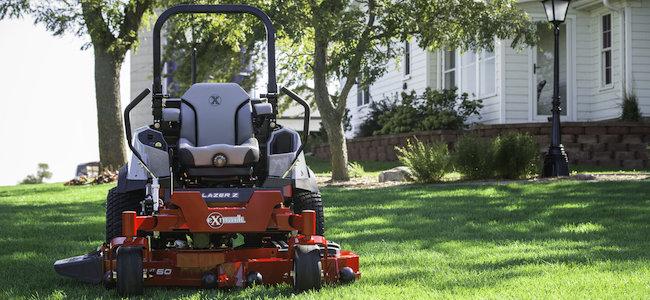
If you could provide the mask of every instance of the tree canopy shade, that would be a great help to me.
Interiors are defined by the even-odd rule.
[[[55,35],[61,35],[65,33],[72,33],[79,36],[88,34],[92,42],[84,47],[93,47],[95,59],[95,83],[98,125],[100,160],[104,168],[118,168],[126,163],[126,158],[122,120],[119,79],[121,67],[127,51],[136,45],[138,40],[138,34],[144,16],[151,11],[154,0],[132,0],[128,1],[114,0],[73,0],[69,1],[27,0],[10,0],[0,4],[0,20],[6,17],[13,18],[21,17],[24,13],[34,15],[37,23],[42,23]]]
[[[390,59],[399,57],[403,51],[403,41],[415,39],[422,48],[430,50],[442,49],[446,47],[477,50],[482,48],[493,49],[495,39],[512,39],[512,46],[518,48],[537,43],[537,35],[527,15],[515,6],[515,0],[294,0],[246,0],[238,2],[257,6],[266,12],[274,22],[278,38],[278,51],[283,53],[277,61],[281,71],[278,78],[285,78],[284,83],[313,86],[314,97],[323,120],[332,154],[332,175],[334,180],[348,180],[347,153],[343,124],[347,98],[354,85],[367,86],[386,72]],[[118,167],[125,163],[125,159],[119,95],[119,71],[125,55],[136,43],[143,16],[151,10],[154,0],[75,0],[54,2],[46,0],[9,0],[0,4],[0,18],[32,14],[56,35],[72,32],[78,35],[89,34],[95,54],[95,78],[97,99],[100,159],[104,166]],[[236,23],[225,27],[223,32],[231,39],[251,38],[232,30]],[[342,84],[338,95],[329,95],[328,84],[337,80]],[[163,0],[157,4],[169,7],[177,1]],[[202,4],[215,4],[220,1],[199,1]]]
[[[173,76],[175,84],[170,89],[171,97],[177,97],[191,86],[193,75],[195,76],[195,82],[237,82],[246,90],[250,90],[255,86],[262,65],[252,63],[257,57],[261,43],[265,38],[263,25],[253,16],[245,14],[179,14],[172,17],[167,23],[167,42],[164,47],[163,61],[174,62],[174,69],[164,76]],[[192,75],[192,51],[194,51],[195,67]]]
[[[278,44],[285,55],[278,63],[286,74],[294,74],[294,81],[313,81],[315,98],[327,132],[332,158],[332,176],[334,180],[348,180],[347,163],[347,149],[342,122],[346,106],[346,100],[354,85],[367,86],[386,73],[390,59],[399,57],[403,52],[403,41],[416,39],[420,47],[431,51],[446,48],[459,48],[465,50],[494,49],[495,39],[512,39],[512,46],[519,49],[537,42],[536,30],[525,13],[516,7],[514,0],[453,0],[320,0],[279,0],[265,6],[275,24],[279,35],[282,39]],[[340,93],[332,97],[327,91],[328,82],[341,81]]]

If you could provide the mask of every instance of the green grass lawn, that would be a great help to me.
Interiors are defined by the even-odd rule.
[[[601,182],[566,181],[551,183],[477,185],[461,184],[366,190],[322,189],[326,221],[326,237],[341,244],[343,248],[360,254],[362,278],[354,284],[325,286],[321,291],[295,295],[289,285],[229,290],[204,290],[196,288],[146,287],[143,299],[255,299],[264,298],[329,299],[644,299],[650,295],[650,181]],[[59,183],[31,186],[0,187],[0,299],[117,299],[115,291],[56,275],[52,265],[55,260],[85,253],[100,245],[104,236],[104,196],[111,185],[64,187]]]
[[[391,162],[371,161],[352,161],[361,165],[366,173],[366,176],[378,176],[382,171],[391,169],[398,166],[403,165],[399,162],[395,161]],[[314,173],[319,176],[331,176],[331,160],[320,159],[312,156],[305,156],[307,164]]]

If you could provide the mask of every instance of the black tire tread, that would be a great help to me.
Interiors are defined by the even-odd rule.
[[[318,290],[321,288],[322,274],[321,276],[322,266],[319,247],[315,245],[298,245],[294,248],[293,275],[294,290],[299,293],[304,291],[313,290]]]
[[[141,194],[143,195],[143,191],[136,191],[124,193],[117,193],[117,187],[112,187],[107,194],[106,207],[106,242],[109,243],[113,238],[122,236],[122,211],[135,211],[137,212],[141,210],[141,204],[139,203],[142,199]]]
[[[117,263],[116,261],[117,281],[116,286],[118,294],[124,296],[139,295],[143,295],[143,273],[142,248],[138,246],[134,247],[129,247],[123,246],[118,248]]]
[[[324,215],[321,195],[320,192],[315,192],[298,190],[294,191],[293,202],[293,209],[294,213],[300,214],[303,210],[312,210],[316,212],[316,226],[315,231],[316,235],[324,236],[325,231],[324,220]]]

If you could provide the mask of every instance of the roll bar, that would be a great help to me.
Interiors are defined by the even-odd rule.
[[[138,104],[150,93],[150,89],[147,88],[137,96],[134,100],[129,103],[125,109],[124,116],[124,121],[126,137],[128,146],[130,149],[143,164],[145,163],[142,158],[140,153],[133,147],[132,142],[131,124],[130,119],[130,113],[133,108]]]
[[[267,96],[274,106],[277,98],[277,83],[275,71],[275,33],[273,25],[268,15],[258,8],[247,5],[225,4],[223,5],[180,5],[172,7],[168,9],[160,15],[154,26],[153,39],[153,107],[154,125],[158,124],[162,119],[162,101],[163,97],[162,90],[162,71],[161,48],[161,29],[167,19],[176,14],[181,13],[246,13],[254,15],[264,23],[267,35],[268,63],[268,73]]]

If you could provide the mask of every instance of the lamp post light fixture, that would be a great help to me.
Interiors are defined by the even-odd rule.
[[[568,167],[568,161],[561,142],[560,119],[560,114],[559,77],[559,27],[565,20],[569,5],[571,0],[543,0],[542,3],[546,12],[548,21],[554,25],[554,76],[553,80],[552,115],[552,119],[550,141],[549,149],[545,157],[543,171],[543,176],[547,177],[568,176],[569,172]]]

